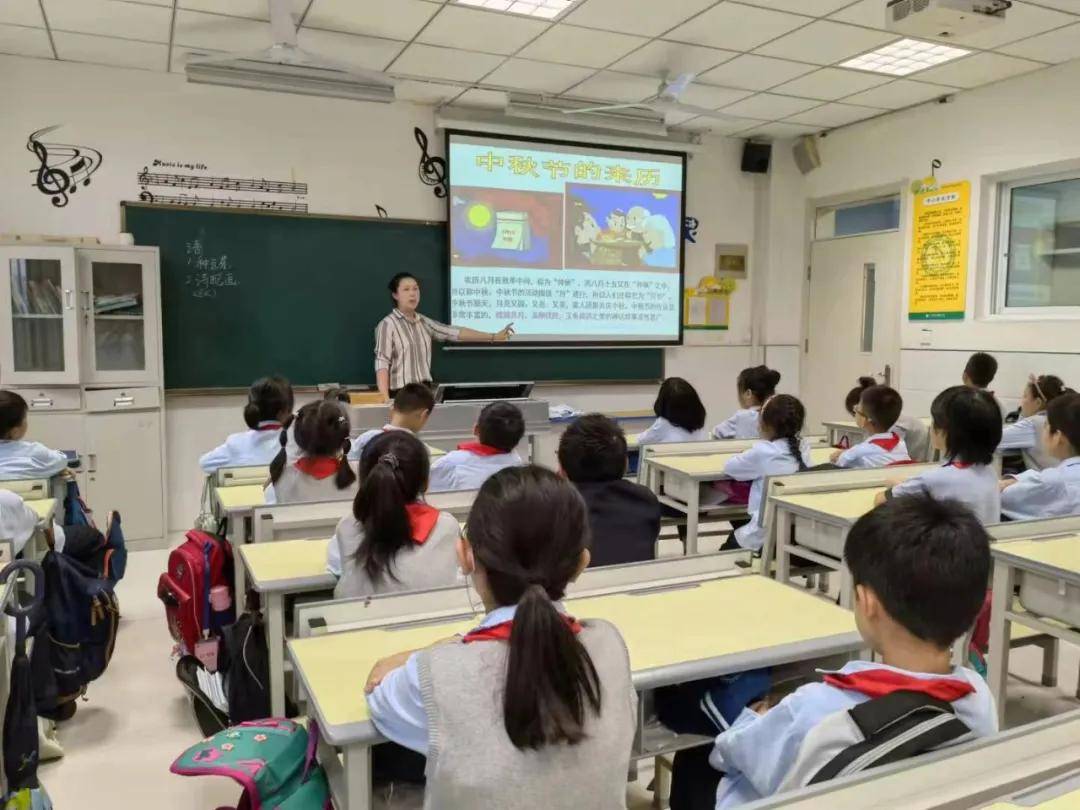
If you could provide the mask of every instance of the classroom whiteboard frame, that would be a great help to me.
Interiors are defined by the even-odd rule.
[[[515,345],[513,341],[472,347],[459,344],[452,347],[446,347],[446,351],[465,351],[481,349],[504,351],[539,349],[662,349],[684,345],[684,328],[682,314],[682,300],[685,281],[685,228],[687,188],[687,165],[691,155],[686,151],[638,146],[595,144],[584,141],[466,129],[448,128],[444,128],[444,153],[446,157],[446,225],[447,229],[446,254],[446,311],[450,320],[452,291],[451,275],[453,242],[451,217],[452,191],[450,144],[452,136],[458,136],[537,144],[546,144],[594,150],[603,150],[651,155],[665,155],[679,158],[681,162],[682,188],[680,194],[680,213],[676,237],[679,249],[678,320],[678,337],[669,341],[645,340],[623,340],[532,341]]]

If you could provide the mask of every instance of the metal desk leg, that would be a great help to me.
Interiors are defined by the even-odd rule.
[[[1011,621],[1005,616],[1011,605],[1016,573],[1010,564],[995,559],[993,575],[993,590],[989,639],[988,682],[996,703],[999,726],[1004,727],[1011,631]]]
[[[776,513],[775,554],[776,558],[776,581],[785,584],[789,584],[791,563],[789,551],[793,522],[791,513],[782,507],[778,506]]]
[[[839,581],[839,606],[849,610],[853,609],[854,595],[854,587],[851,575],[846,563],[841,562]]]
[[[284,646],[284,595],[280,593],[265,593],[264,598],[264,607],[266,618],[266,629],[269,660],[269,688],[271,700],[271,714],[275,717],[285,717]]]
[[[685,554],[694,555],[698,553],[698,528],[700,504],[700,484],[690,478],[690,488],[687,506],[687,525]]]
[[[246,610],[246,575],[245,568],[239,557],[239,549],[245,541],[244,519],[243,515],[233,514],[228,516],[227,524],[226,539],[232,547],[234,564],[234,597],[238,614]]]
[[[338,802],[340,810],[369,810],[372,805],[372,786],[371,749],[369,745],[357,746],[347,746],[343,753],[345,774],[344,779],[346,794],[343,802]]]
[[[1059,658],[1059,653],[1060,641],[1056,638],[1050,638],[1043,646],[1043,665],[1041,682],[1044,687],[1056,687]]]

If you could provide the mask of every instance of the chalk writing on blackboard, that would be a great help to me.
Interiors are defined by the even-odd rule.
[[[186,265],[189,269],[184,282],[194,298],[216,298],[219,290],[241,286],[233,271],[234,268],[227,254],[208,255],[201,240],[197,238],[185,242]]]

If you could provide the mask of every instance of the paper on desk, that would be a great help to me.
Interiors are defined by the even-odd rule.
[[[549,404],[549,419],[565,419],[580,416],[583,412],[567,404]]]

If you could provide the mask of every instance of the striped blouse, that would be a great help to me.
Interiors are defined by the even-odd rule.
[[[375,331],[375,370],[389,370],[389,390],[397,390],[410,383],[428,382],[432,380],[431,367],[432,339],[443,341],[458,341],[460,332],[458,328],[440,323],[418,313],[415,318],[409,318],[396,308],[379,323]]]

